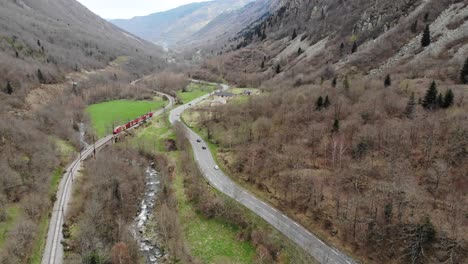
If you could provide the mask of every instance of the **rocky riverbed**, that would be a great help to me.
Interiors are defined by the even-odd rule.
[[[146,263],[150,264],[165,263],[166,255],[164,252],[158,245],[158,236],[154,226],[155,219],[154,218],[154,211],[157,195],[160,189],[159,175],[153,164],[146,169],[146,182],[145,193],[140,205],[140,210],[134,222],[133,229],[133,233],[136,240],[142,253],[146,259]]]

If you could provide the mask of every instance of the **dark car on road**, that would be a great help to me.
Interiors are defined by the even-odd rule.
[[[208,148],[206,146],[202,146],[202,149],[205,150]]]
[[[197,142],[200,143],[201,141],[201,139],[197,139]]]

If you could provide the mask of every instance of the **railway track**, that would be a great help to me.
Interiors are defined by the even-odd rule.
[[[67,168],[58,187],[57,195],[57,199],[54,205],[49,224],[49,227],[47,235],[46,244],[43,254],[41,264],[63,264],[64,250],[62,243],[63,238],[63,226],[68,207],[69,202],[72,198],[73,182],[76,174],[79,170],[83,161],[92,156],[102,148],[114,140],[114,135],[108,135],[87,148],[80,153],[80,156],[75,159]],[[164,113],[174,105],[175,99],[165,93],[155,92],[169,99],[169,104],[161,110],[154,112],[154,117]]]

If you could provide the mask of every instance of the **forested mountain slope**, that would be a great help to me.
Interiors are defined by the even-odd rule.
[[[64,168],[81,149],[79,133],[80,124],[87,122],[83,111],[87,104],[111,98],[133,98],[143,95],[138,86],[130,87],[129,83],[143,74],[165,67],[162,49],[135,37],[98,17],[74,0],[5,0],[0,3],[0,263],[39,263],[43,249],[45,236],[47,232],[49,213],[56,198],[55,193]]]
[[[0,87],[5,88],[9,80],[13,89],[13,96],[20,95],[24,96],[31,87],[37,86],[40,82],[49,83],[61,81],[67,72],[88,69],[102,68],[119,56],[125,55],[142,58],[148,62],[151,56],[155,59],[162,56],[162,50],[151,44],[135,37],[100,18],[75,1],[65,0],[7,0],[0,3]],[[37,76],[40,69],[42,77]]]
[[[200,108],[200,112],[211,111],[211,115],[201,114],[200,124],[209,131],[212,142],[220,145],[218,158],[233,176],[321,237],[365,263],[465,263],[467,258],[467,222],[468,106],[466,99],[468,95],[468,5],[467,1],[413,0],[386,1],[382,0],[297,0],[285,1],[242,30],[230,31],[223,45],[209,43],[201,50],[206,59],[202,65],[193,69],[191,76],[213,80],[227,80],[243,87],[260,87],[265,95],[250,99],[246,104],[230,104],[213,108]]]
[[[409,63],[413,60],[426,63],[432,68],[442,62],[446,68],[459,67],[463,63],[467,53],[466,46],[467,33],[465,20],[466,14],[466,2],[444,0],[376,1],[363,0],[345,1],[320,1],[298,0],[282,2],[270,9],[245,28],[225,31],[224,42],[215,45],[211,42],[206,42],[202,54],[211,55],[227,54],[220,57],[229,62],[225,66],[227,72],[235,71],[237,66],[247,66],[247,73],[252,73],[252,78],[272,75],[279,64],[282,72],[291,69],[296,78],[311,79],[318,77],[325,70],[348,72],[353,66],[365,73],[382,74],[383,70]],[[434,44],[424,51],[419,44],[422,33],[428,24],[432,28],[431,37]],[[457,79],[459,74],[452,71],[450,78]]]

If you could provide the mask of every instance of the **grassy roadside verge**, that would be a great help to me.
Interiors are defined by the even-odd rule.
[[[186,238],[191,247],[192,254],[204,263],[222,263],[226,261],[233,261],[236,263],[252,263],[255,255],[255,248],[250,241],[239,239],[240,227],[228,222],[221,218],[209,218],[199,212],[193,203],[187,197],[187,187],[185,183],[185,176],[181,170],[177,169],[174,183],[174,187],[178,203],[179,214],[181,218]],[[180,168],[180,163],[183,162],[180,155],[176,155],[176,161],[178,164],[177,168]],[[208,187],[205,191],[212,192]]]
[[[255,254],[255,249],[249,241],[242,241],[237,238],[239,232],[239,228],[220,219],[211,219],[204,216],[197,211],[192,202],[187,199],[183,173],[180,169],[181,165],[181,151],[167,151],[167,141],[177,139],[174,131],[166,116],[161,116],[156,118],[145,128],[137,132],[134,138],[128,141],[132,146],[142,151],[153,155],[162,153],[171,165],[176,168],[169,188],[173,189],[174,198],[177,202],[177,214],[181,227],[183,238],[187,243],[191,252],[194,257],[204,263],[225,263],[229,261],[237,263],[251,263]]]

